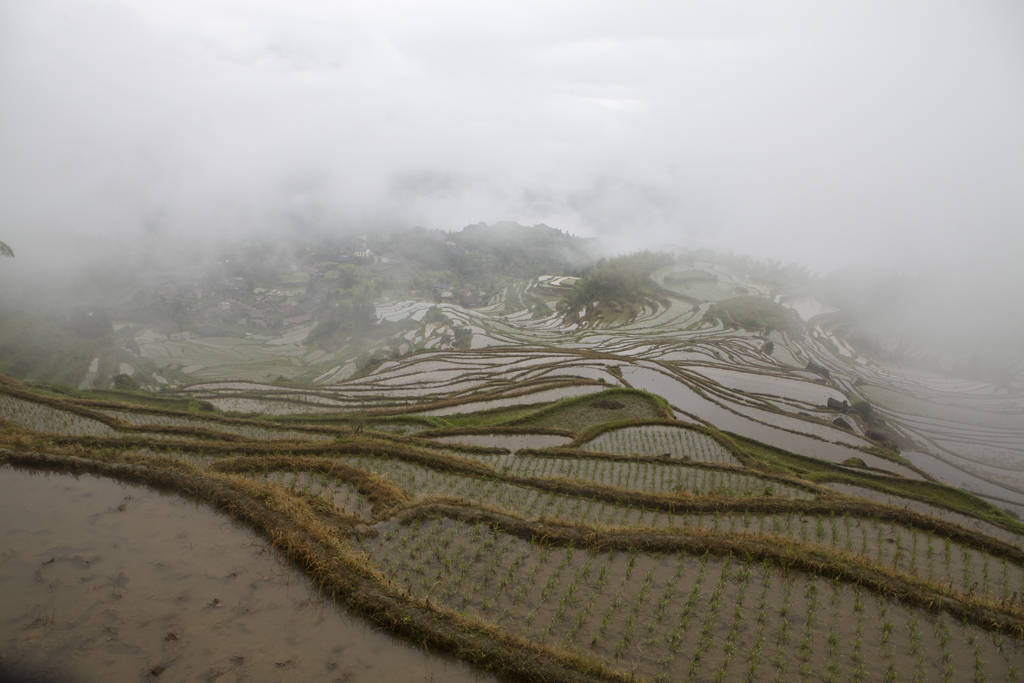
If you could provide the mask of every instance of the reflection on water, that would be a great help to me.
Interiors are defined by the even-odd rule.
[[[961,488],[982,497],[997,506],[1009,510],[1019,518],[1024,518],[1024,500],[1019,493],[1012,491],[960,469],[941,459],[921,451],[903,451],[901,454],[921,470],[947,484]]]

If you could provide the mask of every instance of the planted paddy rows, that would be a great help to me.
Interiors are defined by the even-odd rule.
[[[370,456],[346,458],[346,463],[384,476],[396,485],[419,498],[440,496],[465,500],[476,504],[495,507],[532,519],[551,518],[614,526],[665,526],[674,516],[665,513],[622,504],[617,504],[576,496],[565,495],[537,488],[471,475],[444,472],[395,459]]]
[[[492,433],[488,434],[463,434],[435,437],[430,440],[443,444],[477,446],[493,448],[503,448],[515,451],[522,449],[532,449],[554,447],[567,445],[571,441],[570,437],[554,434],[532,433]]]
[[[566,456],[544,457],[522,454],[504,455],[460,454],[464,457],[488,464],[500,472],[522,477],[562,478],[639,491],[727,497],[775,496],[800,499],[815,498],[815,493],[809,489],[792,486],[748,472],[703,468],[676,463],[618,460],[596,457],[574,458]]]
[[[637,422],[670,418],[659,404],[602,409],[585,401],[548,414],[519,406],[603,389],[597,384],[553,387],[571,376],[650,389],[711,424],[837,464],[853,456],[907,477],[919,476],[907,467],[857,449],[870,442],[817,421],[830,414],[814,402],[851,386],[845,378],[831,383],[803,370],[806,360],[828,353],[829,342],[777,339],[774,358],[762,351],[763,338],[701,321],[708,307],[675,302],[650,307],[628,323],[599,328],[515,313],[500,321],[502,307],[473,311],[442,305],[444,314],[474,329],[474,342],[499,340],[520,346],[462,352],[420,352],[381,365],[367,375],[308,391],[249,383],[193,386],[187,393],[235,409],[275,413],[377,409],[378,416],[318,423],[351,426],[334,452],[311,445],[256,445],[288,432],[303,440],[333,437],[297,429],[238,425],[238,454],[217,445],[215,457],[181,444],[181,452],[138,449],[124,455],[147,455],[155,467],[177,468],[227,481],[272,483],[278,512],[310,508],[331,521],[346,550],[359,538],[371,564],[426,609],[445,608],[619,672],[662,680],[772,678],[980,680],[1013,677],[1022,660],[1021,639],[986,630],[985,622],[926,610],[850,582],[788,569],[777,558],[766,564],[744,557],[545,546],[484,525],[415,516],[453,498],[485,518],[493,508],[527,519],[582,524],[581,537],[615,533],[624,538],[685,536],[777,546],[927,586],[956,603],[991,600],[1004,626],[1020,616],[1024,571],[1013,552],[953,532],[959,543],[931,530],[922,520],[883,521],[865,509],[842,515],[843,498],[816,495],[815,487],[792,482],[814,470],[788,469],[766,457],[755,464],[781,476],[764,476],[740,466],[756,456],[693,430]],[[429,426],[431,438],[515,447],[515,435],[484,434],[489,426],[563,430],[579,448],[618,456],[525,453],[498,455],[435,448],[420,440],[382,439],[371,431],[409,432]],[[383,505],[331,468],[349,465],[381,477],[401,489]],[[916,509],[1020,545],[1020,535],[999,526],[930,506]],[[228,431],[222,423],[168,415],[162,426]],[[381,417],[443,398],[414,425]],[[632,424],[581,443],[597,425]],[[394,305],[388,315],[418,315],[423,306]],[[669,511],[672,499],[693,505],[690,512]],[[493,474],[468,474],[476,463],[494,467]],[[855,471],[832,468],[853,482],[865,479]],[[629,404],[619,393],[602,401],[608,405]],[[516,406],[476,416],[459,413]],[[529,446],[556,445],[548,435]],[[442,459],[446,452],[463,459],[462,465]],[[131,424],[154,424],[142,413]],[[345,443],[366,442],[365,453]],[[438,453],[435,464],[421,451]]]
[[[646,553],[592,553],[579,548],[573,558],[567,549],[542,548],[485,527],[447,521],[462,546],[417,568],[414,561],[436,541],[426,522],[404,526],[390,521],[377,526],[378,537],[363,543],[372,561],[403,590],[522,637],[604,663],[609,669],[666,680],[701,680],[720,675],[757,681],[766,676],[818,675],[836,678],[877,678],[892,670],[900,675],[957,680],[969,675],[1005,677],[1020,660],[1020,641],[963,624],[949,617],[912,609],[849,585],[738,560]],[[939,544],[930,535],[895,525],[852,518],[788,514],[671,514],[547,492],[473,476],[437,472],[428,467],[410,466],[430,476],[408,479],[410,464],[391,457],[344,457],[340,461],[384,474],[422,497],[435,493],[520,512],[524,517],[587,521],[598,526],[642,528],[678,526],[718,534],[774,535],[823,546],[955,586],[956,590],[1003,599],[1024,590],[1024,579],[1018,566],[954,544]],[[370,504],[346,482],[318,473],[284,471],[245,475],[270,482],[304,498],[314,496],[368,520]],[[733,597],[750,593],[742,577],[749,569],[763,572],[755,601]],[[814,605],[825,584],[836,591],[830,612]],[[507,579],[502,590],[489,589],[492,562]],[[944,654],[940,664],[920,654],[933,650]],[[474,536],[479,528],[495,537],[493,544]],[[418,525],[403,547],[398,533]],[[666,465],[680,471],[700,467],[680,464]],[[380,466],[397,461],[407,472]],[[723,572],[718,562],[730,562],[734,570]],[[407,544],[416,541],[423,547],[410,552]],[[453,541],[441,540],[435,544],[451,548]],[[478,455],[473,460],[510,457]],[[622,462],[626,466],[662,463]],[[644,468],[627,469],[639,477]],[[851,621],[858,608],[866,613]],[[424,576],[434,578],[425,589]],[[656,480],[645,472],[643,482]]]
[[[403,461],[386,458],[354,458],[352,463],[387,476],[415,495],[439,495],[460,497],[485,505],[495,505],[530,518],[553,518],[611,526],[654,527],[679,526],[718,531],[771,534],[831,547],[967,591],[991,594],[1002,599],[1010,597],[1018,567],[917,530],[859,519],[796,515],[702,514],[680,515],[562,494],[474,476],[444,472]],[[812,498],[814,493],[751,474],[674,464],[582,458],[478,455],[469,457],[522,477],[571,479],[641,491],[742,498],[760,495]],[[345,496],[336,499],[323,476],[318,483],[312,475],[296,474],[295,480],[305,492],[331,499],[340,510],[353,511]],[[722,446],[705,435],[669,427],[669,434],[699,437],[704,445]],[[210,464],[209,457],[190,453],[173,456],[199,466]]]
[[[240,436],[252,440],[287,440],[292,441],[333,439],[334,435],[302,430],[280,429],[255,425],[237,424],[165,414],[103,409],[85,408],[81,410],[99,414],[135,427],[150,428],[155,431],[141,431],[123,432],[97,419],[68,410],[6,394],[0,392],[0,416],[26,429],[37,432],[52,433],[76,436],[116,437],[125,433],[159,439],[181,438],[178,432],[163,434],[157,432],[164,427],[172,428],[197,429]],[[198,434],[198,436],[216,436],[213,434]]]
[[[0,535],[3,539],[0,612],[0,679],[7,681],[135,681],[159,679],[177,681],[322,680],[326,672],[341,679],[407,680],[432,676],[440,680],[481,681],[470,666],[433,657],[411,643],[401,642],[333,603],[320,586],[283,561],[273,544],[250,528],[229,523],[211,507],[104,477],[26,471],[0,465]]]
[[[332,413],[337,411],[337,406],[311,404],[299,404],[294,402],[264,398],[240,397],[227,396],[216,394],[204,399],[218,410],[231,413],[262,414],[303,414]]]
[[[804,676],[851,680],[905,677],[926,680],[1002,679],[1015,677],[1024,658],[1022,641],[960,622],[945,614],[907,607],[850,584],[797,572],[786,572],[748,558],[680,553],[605,552],[526,541],[484,525],[432,518],[383,528],[377,537],[363,541],[362,547],[391,581],[414,597],[469,615],[530,640],[600,660],[611,669],[659,680],[789,680]]]
[[[272,471],[247,475],[258,480],[278,485],[293,493],[299,493],[319,498],[335,506],[338,510],[352,514],[367,520],[372,519],[372,504],[366,497],[359,493],[353,485],[323,473],[284,471]]]
[[[214,462],[223,459],[223,456],[215,455],[209,455],[194,451],[186,451],[161,449],[157,450],[146,448],[124,448],[117,451],[127,456],[137,456],[145,458],[166,458],[179,461],[193,466],[200,470]]]
[[[598,349],[604,356],[602,364],[613,363],[630,372],[628,379],[633,384],[670,397],[650,374],[638,373],[643,362],[637,356],[662,357],[687,350],[679,338],[697,334],[700,338],[699,347],[716,367],[709,370],[733,381],[744,376],[760,383],[757,388],[783,394],[791,388],[795,396],[820,399],[838,392],[822,384],[822,378],[776,365],[761,352],[762,339],[736,330],[710,330],[703,323],[694,330],[681,330],[682,321],[700,322],[704,308],[678,302],[642,324],[604,326],[599,330],[571,328],[553,316],[538,321],[515,315],[505,321],[494,316],[498,309],[474,311],[447,304],[440,307],[446,316],[508,338],[517,348],[455,352],[422,351],[397,361],[387,361],[368,375],[317,390],[345,401],[361,401],[363,405],[396,406],[418,394],[423,398],[470,397],[472,393],[497,387],[496,380],[508,383],[533,382],[532,378],[574,377],[618,380],[597,367],[572,367],[587,362],[587,355]],[[808,403],[790,403],[782,396],[760,395],[755,401],[748,394],[683,369],[667,373],[681,392],[688,382],[710,391],[725,407],[703,398],[697,406],[678,404],[684,409],[717,425],[787,449],[827,457],[837,463],[857,456],[871,466],[915,477],[912,470],[856,450],[818,441],[822,439],[857,447],[869,444],[853,434],[799,416],[810,411],[817,419],[830,416]],[[440,416],[560,398],[597,389],[582,387],[480,401],[425,410],[424,415]],[[257,389],[258,384],[228,383],[198,385],[190,389],[211,396],[217,387]],[[388,308],[399,313],[421,310],[422,303],[398,302]],[[586,350],[570,351],[577,341],[587,338]],[[260,390],[283,392],[287,389],[263,384]],[[799,434],[814,435],[813,441]],[[466,381],[477,384],[467,388]]]
[[[981,533],[1019,547],[1024,547],[1024,536],[1003,528],[968,515],[963,514],[910,498],[887,493],[871,488],[835,482],[827,482],[825,486],[841,493],[882,503],[890,506],[906,508],[925,514],[944,518],[962,527],[975,530]]]
[[[418,499],[440,496],[464,500],[470,503],[503,510],[527,519],[550,519],[598,526],[666,529],[675,528],[695,529],[702,532],[776,536],[823,548],[951,587],[959,592],[986,595],[998,600],[1010,600],[1016,595],[1024,596],[1024,567],[1017,563],[956,542],[936,534],[909,526],[846,514],[817,515],[794,512],[667,512],[560,493],[483,477],[445,472],[390,458],[354,457],[345,459],[347,463],[383,476]]]
[[[794,362],[788,368],[773,361],[761,350],[763,340],[752,334],[701,321],[708,305],[674,300],[637,324],[612,322],[598,329],[569,324],[554,314],[534,321],[528,309],[536,298],[547,299],[559,296],[545,280],[508,287],[489,307],[473,310],[447,304],[438,307],[448,317],[519,346],[532,344],[533,348],[511,353],[511,346],[489,352],[422,352],[397,361],[389,361],[367,376],[338,384],[334,389],[341,392],[390,387],[392,397],[431,373],[433,362],[438,372],[463,370],[487,377],[504,371],[503,365],[520,368],[531,363],[552,365],[544,373],[571,376],[574,354],[566,349],[583,348],[621,355],[620,362],[634,364],[638,354],[666,358],[675,353],[698,352],[714,365],[720,382],[711,381],[707,386],[718,388],[721,400],[740,406],[748,400],[746,380],[761,383],[760,401],[789,415],[785,428],[812,434],[830,441],[846,441],[851,445],[864,445],[850,434],[799,418],[799,404],[786,402],[787,386],[807,398],[836,390],[825,385],[821,377],[800,370],[809,357],[830,368],[841,369],[845,361],[834,360],[836,338],[814,330],[808,339],[775,333],[776,351],[788,353]],[[834,453],[830,459],[837,463],[859,455],[844,449],[832,449],[786,435],[786,430],[777,429],[781,414],[774,412],[746,416],[772,424],[776,429],[764,430],[716,411],[705,416],[718,425],[717,418],[724,417],[747,435],[790,450],[796,449],[808,455],[817,450]],[[423,302],[397,301],[381,308],[391,317],[420,316],[430,305]],[[862,457],[870,465],[914,477],[912,470]],[[440,381],[428,384],[438,393],[451,392],[450,382]],[[756,282],[742,285],[747,291],[758,291]],[[553,344],[559,347],[543,353],[536,348]],[[849,387],[845,378],[835,384]],[[825,417],[820,411],[812,411],[818,417]],[[447,409],[441,415],[458,411]],[[635,386],[655,388],[642,383]]]
[[[0,418],[7,420],[23,428],[38,432],[57,433],[78,436],[115,436],[119,433],[108,425],[94,419],[42,403],[26,400],[0,392]]]
[[[699,432],[679,427],[663,426],[637,426],[608,431],[581,445],[586,450],[628,455],[634,454],[649,455],[658,455],[665,454],[673,457],[686,458],[702,462],[726,464],[738,464],[738,460],[723,446],[713,438]]]
[[[468,615],[529,640],[601,660],[609,669],[666,680],[703,679],[720,676],[758,681],[767,676],[819,675],[832,678],[875,679],[893,672],[939,680],[1009,676],[1021,659],[1021,641],[960,623],[944,614],[909,608],[856,587],[734,557],[575,550],[525,542],[485,525],[445,520],[386,523],[377,526],[378,536],[361,545],[392,582],[411,595]],[[832,519],[830,528],[797,515],[692,515],[710,530],[756,533],[791,533],[810,545],[831,535],[835,546],[847,527],[846,539],[855,538],[850,519]],[[339,507],[368,515],[368,505],[347,484],[309,473],[281,472],[258,476],[301,494],[331,497]],[[998,575],[983,557],[971,570],[982,577],[980,592],[990,590],[986,581],[998,582],[1004,595],[1022,580],[1019,569],[1013,579],[1006,561]],[[548,497],[536,507],[546,516],[576,519],[589,516],[572,497]],[[634,517],[629,506],[604,506],[612,524],[639,524],[670,520],[668,514]],[[885,532],[894,532],[893,524],[859,530],[863,544]],[[464,482],[465,489],[448,484],[449,493],[472,495],[474,483]],[[493,490],[475,489],[488,503],[503,498]],[[956,561],[948,545],[944,549],[947,572],[962,570],[947,563]],[[383,459],[344,459],[360,466]],[[687,515],[674,515],[670,523],[686,523]],[[941,652],[941,659],[923,655],[928,652]],[[519,496],[530,487],[517,486]]]
[[[174,427],[199,428],[241,436],[249,440],[283,440],[296,441],[333,439],[335,435],[311,431],[284,429],[245,424],[237,424],[155,413],[145,413],[132,411],[100,410],[105,414],[123,421],[134,426],[155,427]]]

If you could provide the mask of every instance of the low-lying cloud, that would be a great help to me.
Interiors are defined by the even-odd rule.
[[[7,275],[87,256],[162,252],[165,244],[212,245],[219,239],[413,225],[452,229],[477,221],[544,222],[580,234],[601,236],[623,249],[668,244],[711,246],[804,263],[816,271],[868,262],[894,268],[962,261],[1017,272],[1024,215],[1024,5],[1013,0],[972,2],[594,3],[356,3],[203,1],[176,2],[35,0],[5,3],[0,12],[0,236],[19,252]]]

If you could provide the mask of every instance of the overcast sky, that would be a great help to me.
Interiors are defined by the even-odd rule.
[[[866,261],[916,264],[965,258],[1019,271],[1024,243],[1024,2],[982,0],[747,2],[321,2],[297,0],[194,0],[156,1],[6,0],[0,3],[0,234],[27,268],[46,247],[84,255],[84,242],[100,248],[303,230],[360,230],[409,225],[453,229],[478,221],[544,222],[579,234],[607,236],[625,248],[666,243],[723,247],[784,260],[802,260],[816,271]]]

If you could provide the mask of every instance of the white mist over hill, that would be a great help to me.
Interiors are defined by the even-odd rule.
[[[149,270],[213,260],[222,244],[248,238],[293,242],[311,234],[356,234],[421,225],[449,230],[480,221],[543,222],[579,235],[600,237],[610,252],[667,246],[708,247],[803,265],[816,274],[851,267],[856,287],[908,277],[918,284],[887,300],[878,320],[902,320],[934,337],[953,303],[965,329],[1013,348],[1021,336],[1009,322],[1024,319],[1019,261],[1024,254],[1024,177],[1024,6],[1015,1],[770,3],[359,3],[190,1],[159,5],[129,0],[77,2],[6,2],[0,11],[0,233],[18,254],[0,268],[0,282],[8,295],[24,300],[44,281],[75,281],[81,267],[102,274],[116,260]]]
[[[1016,2],[685,3],[443,3],[183,2],[155,7],[147,2],[7,2],[0,14],[0,142],[0,211],[5,237],[27,261],[70,244],[78,252],[94,243],[101,255],[127,238],[139,244],[301,230],[365,230],[395,224],[453,229],[480,220],[543,222],[622,244],[692,243],[835,267],[853,263],[914,264],[1023,251],[1019,228],[1024,212],[1019,160],[1024,149],[1024,7]]]

